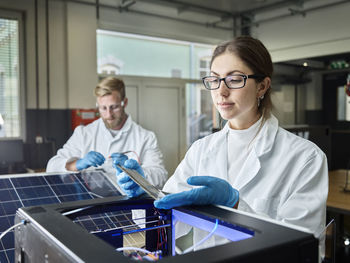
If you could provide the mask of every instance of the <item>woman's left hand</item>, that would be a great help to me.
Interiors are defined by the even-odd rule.
[[[195,176],[187,178],[187,182],[188,184],[201,187],[192,189],[188,191],[172,194],[167,195],[161,199],[154,202],[154,207],[161,209],[169,209],[175,207],[189,205],[200,205],[213,204],[222,205],[230,207],[234,207],[239,199],[239,194],[238,190],[234,189],[228,182],[222,179],[216,177],[206,176]]]

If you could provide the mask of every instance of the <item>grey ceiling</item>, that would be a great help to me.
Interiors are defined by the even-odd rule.
[[[261,11],[265,9],[271,9],[283,7],[290,5],[300,5],[308,0],[99,0],[100,5],[101,4],[119,6],[127,6],[130,8],[136,8],[141,2],[160,6],[164,6],[176,8],[181,12],[187,11],[202,12],[211,12],[214,14],[222,14],[239,15],[240,13]]]
[[[256,14],[267,11],[272,11],[276,9],[284,9],[291,14],[293,10],[297,10],[302,7],[304,3],[313,0],[79,0],[82,1],[91,1],[95,4],[98,3],[101,8],[113,8],[122,12],[127,12],[154,16],[207,26],[230,30],[233,30],[233,19],[245,17],[251,20]]]
[[[333,5],[341,4],[348,1],[341,1],[327,0],[323,1],[313,0],[61,0],[66,1],[85,3],[103,8],[110,8],[114,9],[118,12],[128,12],[142,15],[157,16],[162,18],[196,24],[208,27],[213,27],[231,31],[234,30],[234,22],[235,18],[246,18],[247,20],[242,22],[244,26],[236,27],[240,29],[249,27],[264,22],[264,20],[256,20],[256,16],[266,13],[281,13],[282,9],[283,16],[296,15],[305,15],[307,12],[322,8],[327,8]],[[314,58],[307,62],[314,67],[320,69],[325,67],[332,61],[340,58],[344,58],[350,61],[350,54],[341,54],[339,55]],[[306,60],[297,60],[295,61],[290,61],[290,65],[302,65]],[[280,14],[266,20],[277,19],[281,18]]]

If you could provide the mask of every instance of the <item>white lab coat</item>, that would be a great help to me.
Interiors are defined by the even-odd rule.
[[[75,129],[73,134],[63,147],[58,151],[56,156],[52,157],[48,162],[46,172],[60,172],[67,171],[65,168],[67,161],[84,157],[90,151],[96,151],[102,154],[107,159],[101,167],[106,171],[108,176],[116,183],[115,169],[112,166],[112,161],[109,157],[112,153],[130,151],[135,151],[139,156],[145,176],[152,184],[161,189],[167,179],[167,172],[164,167],[162,154],[158,147],[157,139],[154,133],[143,128],[131,120],[129,115],[127,120],[122,128],[115,137],[112,136],[101,118],[86,126],[79,126]],[[134,153],[128,153],[129,158],[137,159]]]
[[[220,131],[196,141],[188,151],[185,157],[165,185],[163,190],[172,193],[192,189],[186,182],[188,177],[206,175],[218,177],[227,181],[240,192],[240,197],[238,209],[308,228],[317,236],[325,228],[326,210],[326,203],[328,192],[328,170],[326,156],[315,144],[291,133],[278,126],[278,120],[272,115],[266,122],[253,142],[253,147],[246,160],[242,165],[241,171],[237,174],[228,174],[227,137],[229,129],[227,125]]]

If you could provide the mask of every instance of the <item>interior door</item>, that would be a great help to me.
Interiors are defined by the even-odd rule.
[[[126,92],[129,99],[127,110],[131,115],[133,119],[146,129],[153,131],[156,134],[159,146],[163,154],[165,166],[169,174],[169,176],[173,174],[176,168],[182,159],[187,149],[186,142],[186,128],[185,105],[185,82],[174,79],[167,79],[131,77],[123,77],[127,88]]]

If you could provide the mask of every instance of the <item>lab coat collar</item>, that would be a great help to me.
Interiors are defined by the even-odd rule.
[[[254,149],[256,153],[257,157],[259,157],[268,152],[272,149],[277,132],[278,128],[278,122],[277,118],[273,115],[271,114],[270,118],[267,119],[263,126],[254,140],[253,145]],[[227,122],[222,131],[226,137],[229,131],[229,123]]]
[[[121,134],[124,133],[128,132],[131,129],[133,121],[130,115],[128,115],[127,119],[123,126],[120,130],[120,132],[117,136],[113,138],[113,137],[110,132],[105,125],[101,117],[99,120],[100,122],[99,124],[101,128],[104,132],[110,139],[115,139],[113,140],[120,138]]]
[[[250,182],[258,173],[261,167],[259,157],[267,153],[272,149],[277,132],[278,128],[278,121],[272,114],[269,119],[268,118],[259,132],[253,143],[253,149],[244,163],[241,170],[239,174],[231,176],[228,175],[227,166],[228,168],[227,149],[227,138],[229,130],[228,122],[224,127],[216,136],[216,138],[210,146],[209,144],[209,150],[210,156],[215,156],[220,159],[220,167],[217,167],[219,173],[237,189],[240,190]]]
[[[128,132],[131,128],[133,122],[131,116],[129,115],[128,114],[127,119],[123,126],[120,130],[122,132]]]

